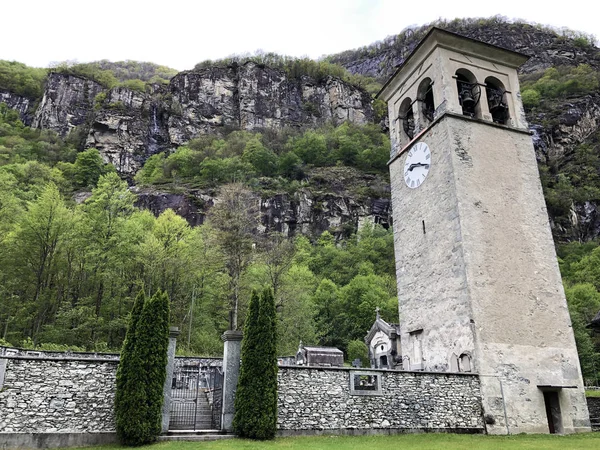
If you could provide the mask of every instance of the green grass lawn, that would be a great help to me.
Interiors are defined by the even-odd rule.
[[[600,390],[586,390],[585,393],[586,393],[586,397],[600,397]]]
[[[600,433],[587,433],[567,436],[549,435],[532,435],[498,436],[441,434],[435,434],[409,434],[389,436],[331,436],[309,437],[279,438],[272,441],[255,441],[236,439],[207,442],[166,442],[144,447],[137,447],[141,449],[164,450],[190,450],[194,449],[209,450],[246,450],[265,449],[320,450],[354,449],[358,450],[389,449],[417,449],[421,450],[434,449],[455,450],[474,449],[478,450],[499,449],[558,449],[562,450],[589,449],[600,449]],[[95,447],[101,450],[117,449],[122,447],[111,446]]]

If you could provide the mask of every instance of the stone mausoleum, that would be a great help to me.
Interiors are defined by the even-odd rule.
[[[365,342],[368,348],[370,364],[372,368],[398,369],[402,369],[402,361],[400,341],[400,328],[399,324],[388,324],[381,316],[377,308],[375,321],[365,338]]]
[[[335,347],[323,347],[305,346],[301,341],[296,356],[296,364],[298,365],[318,367],[343,367],[344,361],[343,352]]]

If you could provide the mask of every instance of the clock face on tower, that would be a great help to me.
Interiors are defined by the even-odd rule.
[[[429,172],[431,164],[431,153],[428,145],[422,142],[419,142],[411,148],[405,161],[404,172],[404,176],[405,182],[408,187],[413,189],[418,187],[423,183]]]

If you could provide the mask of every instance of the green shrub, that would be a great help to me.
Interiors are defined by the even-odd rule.
[[[260,405],[260,413],[259,427],[254,437],[258,439],[272,439],[275,437],[277,424],[277,375],[278,371],[277,358],[277,331],[276,327],[277,319],[274,294],[271,289],[267,288],[263,292],[260,305],[259,322],[261,353],[260,366],[262,377],[260,378],[262,398]]]
[[[43,88],[47,73],[47,69],[29,67],[24,64],[14,61],[10,61],[0,60],[0,88],[5,89],[16,94],[35,99],[40,99],[43,94]]]
[[[235,399],[235,413],[233,421],[233,428],[239,436],[249,436],[254,426],[255,410],[257,403],[256,379],[260,376],[256,362],[259,357],[258,324],[260,308],[260,298],[257,292],[253,290],[250,301],[248,312],[244,326],[244,334],[242,342],[240,376],[239,376]]]
[[[109,109],[116,111],[125,111],[126,108],[123,102],[119,101],[115,101],[117,102],[111,102],[106,105],[106,108]]]
[[[365,89],[371,93],[377,92],[380,86],[375,78],[361,75],[352,75],[342,66],[325,59],[316,61],[306,57],[300,58],[277,54],[271,52],[267,53],[259,51],[254,54],[247,54],[235,55],[219,60],[206,60],[196,64],[195,70],[200,70],[216,66],[227,66],[237,64],[243,64],[249,62],[253,62],[260,66],[266,66],[284,71],[289,78],[296,79],[300,79],[305,76],[313,78],[320,82],[330,76],[342,79],[348,83],[361,88]]]
[[[169,299],[167,294],[158,291],[145,305],[136,330],[136,352],[140,355],[142,379],[141,385],[145,387],[147,406],[144,412],[144,420],[146,433],[145,440],[139,444],[155,441],[162,431],[162,418],[163,390],[166,377],[167,356],[169,333]]]
[[[121,86],[130,89],[130,90],[144,93],[146,89],[146,84],[144,81],[137,79],[129,79],[131,80],[126,80],[118,84]]]
[[[135,182],[142,184],[149,184],[164,181],[165,177],[164,172],[164,166],[166,157],[165,153],[159,153],[149,157],[146,161],[143,167],[139,170],[135,176]]]
[[[600,85],[600,73],[587,64],[581,64],[576,67],[552,67],[546,70],[540,75],[541,73],[528,75],[522,85],[523,94],[527,91],[532,90],[536,91],[540,94],[541,98],[559,98],[576,94],[584,94],[595,92]],[[523,101],[525,105],[525,99]]]
[[[94,81],[106,88],[109,89],[115,86],[118,82],[118,80],[110,70],[103,70],[101,69],[93,63],[73,64],[69,62],[61,62],[55,67],[51,69],[51,71],[65,74],[89,79]]]
[[[86,350],[84,347],[71,345],[51,343],[41,343],[35,346],[36,350],[51,351],[58,351],[63,352],[67,351],[78,352],[83,352]]]
[[[73,176],[72,183],[75,188],[92,188],[96,186],[101,175],[116,171],[111,164],[105,164],[98,150],[94,148],[91,148],[82,152],[78,153],[74,164],[73,165]]]
[[[180,147],[173,153],[166,158],[164,165],[164,173],[167,178],[171,179],[175,177],[191,177],[199,174],[199,165],[201,161],[197,152],[185,146]]]
[[[541,96],[539,92],[533,89],[527,89],[522,92],[522,99],[523,105],[527,108],[538,106],[540,103]]]
[[[101,109],[106,99],[107,95],[105,92],[100,92],[95,96],[94,101],[94,109],[97,110]]]
[[[359,340],[352,340],[348,343],[347,350],[347,360],[352,363],[355,359],[359,359],[361,361],[362,367],[369,367],[370,363],[368,355],[368,347],[363,341]]]
[[[247,142],[242,157],[242,161],[246,162],[252,165],[258,174],[264,176],[272,176],[276,175],[278,159],[276,155],[271,150],[266,148],[262,143],[259,135]]]
[[[336,127],[327,125],[315,130],[299,131],[284,130],[278,134],[268,130],[261,133],[238,130],[227,133],[225,137],[201,136],[180,147],[168,157],[163,153],[151,156],[134,178],[138,184],[156,184],[174,180],[192,183],[196,186],[211,187],[230,182],[249,182],[254,185],[266,183],[261,177],[286,177],[275,182],[284,185],[292,180],[300,180],[304,177],[306,166],[352,166],[371,173],[387,174],[387,162],[390,150],[390,139],[382,133],[379,125],[355,125],[344,123]],[[268,184],[274,186],[272,179]],[[327,178],[323,183],[331,181]]]

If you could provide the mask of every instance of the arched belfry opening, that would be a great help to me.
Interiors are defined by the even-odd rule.
[[[414,120],[414,114],[412,108],[412,100],[407,97],[402,102],[400,106],[399,113],[399,119],[401,122],[404,133],[410,141],[414,136],[415,123]]]
[[[435,110],[433,90],[433,86],[432,82],[430,78],[425,78],[420,84],[418,90],[418,95],[417,99],[419,103],[421,113],[424,127],[433,121]]]
[[[480,87],[474,75],[469,71],[465,69],[458,69],[455,76],[456,77],[459,103],[462,109],[462,114],[471,117],[477,117],[480,115],[478,106],[481,94]]]
[[[501,124],[506,124],[509,118],[508,105],[506,98],[506,91],[502,83],[496,77],[489,77],[485,79],[486,89],[486,97],[487,95],[488,106],[493,122]]]

